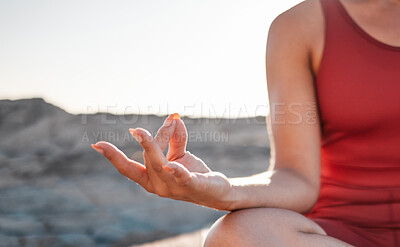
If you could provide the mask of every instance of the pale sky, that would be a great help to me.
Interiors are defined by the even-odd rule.
[[[282,0],[278,1],[258,0],[120,0],[116,1],[92,0],[0,0],[0,99],[12,99],[40,97],[72,113],[90,113],[100,111],[115,113],[138,113],[165,114],[175,112],[188,116],[219,117],[241,117],[267,114],[268,101],[265,77],[265,48],[268,29],[273,19],[280,13],[297,4],[301,0]]]

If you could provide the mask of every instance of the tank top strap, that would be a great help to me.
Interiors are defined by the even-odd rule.
[[[327,42],[326,47],[334,46],[335,48],[344,46],[346,47],[357,46],[361,45],[366,47],[366,49],[373,50],[383,48],[387,50],[396,51],[400,51],[400,47],[396,47],[388,45],[377,40],[369,34],[357,24],[349,14],[343,5],[339,0],[320,0],[322,8],[325,21],[325,41]]]
[[[348,20],[343,16],[343,12],[341,4],[338,0],[320,0],[322,7],[323,12],[325,21],[325,35],[326,47],[334,46],[342,44],[343,42],[354,41],[358,40],[360,37],[354,30],[353,26],[349,24]]]

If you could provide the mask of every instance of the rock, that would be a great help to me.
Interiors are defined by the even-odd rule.
[[[135,160],[142,162],[142,149],[127,130],[132,127],[143,127],[155,134],[165,117],[150,115],[130,115],[122,116],[103,113],[73,115],[40,99],[24,99],[22,100],[0,100],[0,182],[0,246],[126,246],[148,242],[192,231],[210,226],[216,219],[226,213],[195,205],[163,198],[150,194],[133,182],[120,175],[116,170],[104,157],[92,150],[90,144],[102,140],[110,141]],[[184,118],[189,134],[188,150],[204,160],[213,170],[220,171],[228,176],[244,176],[267,170],[268,165],[268,144],[264,118],[234,119],[196,119]]]
[[[18,237],[13,236],[9,236],[1,234],[0,235],[0,247],[14,247],[20,246],[19,243]]]
[[[45,228],[44,226],[41,222],[36,220],[32,217],[27,215],[27,216],[23,215],[23,217],[17,217],[13,216],[5,217],[0,217],[0,229],[1,233],[6,235],[9,236],[23,236],[27,233],[32,234],[44,234],[45,232]]]
[[[61,234],[63,235],[59,235],[59,237],[61,241],[57,244],[55,246],[65,247],[70,246],[70,247],[81,246],[89,247],[96,246],[94,241],[90,236],[82,234]]]

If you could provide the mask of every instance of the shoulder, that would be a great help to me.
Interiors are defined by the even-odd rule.
[[[314,45],[316,40],[320,39],[324,31],[324,19],[320,0],[306,0],[285,11],[275,18],[270,27],[268,39],[277,39],[281,41],[285,40],[295,42],[300,45],[309,47],[310,48]]]

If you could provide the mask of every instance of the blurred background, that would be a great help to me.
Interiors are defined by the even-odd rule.
[[[189,234],[208,227],[219,217],[226,213],[183,202],[178,202],[149,194],[133,182],[120,175],[105,159],[90,148],[90,144],[102,140],[113,142],[132,158],[142,162],[141,149],[126,130],[132,127],[144,127],[154,134],[168,113],[178,112],[183,116],[189,132],[188,150],[204,160],[212,169],[225,173],[228,177],[250,175],[268,169],[269,146],[264,117],[268,114],[268,99],[265,78],[265,48],[269,25],[278,14],[300,2],[296,0],[269,1],[253,0],[221,0],[167,1],[157,0],[101,1],[97,0],[61,1],[0,0],[0,246],[133,246],[182,234]],[[183,246],[195,246],[200,241],[193,237],[189,245],[186,241]]]

